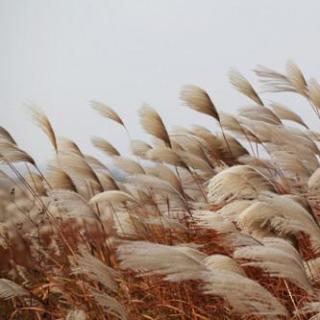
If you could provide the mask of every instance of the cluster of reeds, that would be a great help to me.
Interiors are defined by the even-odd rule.
[[[319,287],[320,283],[320,233],[319,216],[320,204],[319,133],[312,131],[299,115],[280,103],[267,104],[248,81],[238,71],[231,71],[230,79],[235,88],[251,100],[250,105],[240,109],[237,115],[221,112],[207,93],[199,87],[187,86],[182,89],[181,98],[185,105],[212,118],[218,133],[198,125],[169,131],[157,111],[145,104],[139,112],[142,127],[153,138],[151,143],[132,139],[123,120],[114,110],[100,102],[92,102],[92,107],[102,116],[122,126],[129,139],[133,156],[125,157],[106,138],[94,137],[91,142],[122,172],[121,178],[107,165],[93,156],[85,154],[74,141],[58,137],[46,115],[35,107],[31,109],[32,118],[48,137],[55,154],[43,173],[30,155],[21,149],[7,130],[0,128],[0,159],[4,169],[0,173],[0,317],[7,319],[185,319],[311,319],[320,319]],[[265,91],[296,93],[307,100],[316,116],[320,117],[320,85],[315,79],[307,80],[295,63],[289,62],[285,74],[259,66],[255,71]]]

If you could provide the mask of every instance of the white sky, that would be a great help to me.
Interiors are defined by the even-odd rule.
[[[190,83],[199,85],[209,92],[220,110],[232,111],[249,101],[233,90],[228,82],[227,73],[231,67],[236,67],[250,79],[255,79],[251,71],[258,63],[283,71],[287,59],[293,59],[308,75],[320,78],[319,41],[320,20],[319,16],[320,4],[319,0],[219,0],[56,0],[0,0],[0,124],[10,131],[22,147],[31,153],[38,161],[43,162],[53,153],[45,136],[30,121],[22,105],[33,103],[41,106],[49,117],[58,135],[74,139],[85,152],[95,153],[90,143],[90,136],[102,136],[123,150],[128,147],[125,133],[115,124],[100,117],[90,108],[89,100],[100,100],[114,108],[127,123],[133,137],[142,138],[142,133],[138,123],[137,110],[144,101],[155,107],[169,126],[177,125],[204,124],[214,127],[213,123],[201,115],[182,107],[178,97],[181,86]],[[300,100],[290,98],[293,108],[312,122],[313,115]],[[277,100],[285,102],[281,94]]]

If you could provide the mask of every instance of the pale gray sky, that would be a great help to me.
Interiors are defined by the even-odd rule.
[[[102,136],[125,151],[128,146],[124,132],[114,124],[100,117],[90,108],[89,100],[100,100],[111,106],[126,120],[132,136],[141,138],[142,132],[138,125],[137,110],[144,101],[157,108],[169,126],[196,123],[212,125],[206,118],[182,107],[178,98],[181,85],[193,83],[199,85],[210,92],[219,110],[232,111],[249,101],[235,92],[228,83],[227,73],[231,67],[236,67],[250,79],[254,79],[251,71],[258,63],[277,69],[283,69],[287,60],[292,58],[308,75],[320,78],[319,41],[320,20],[319,16],[320,4],[319,0],[206,0],[0,0],[0,125],[6,127],[14,136],[21,146],[27,150],[41,163],[53,153],[45,136],[29,121],[22,104],[34,103],[42,107],[49,117],[58,135],[67,136],[75,140],[85,152],[95,152],[90,143],[90,136]],[[312,113],[304,111],[306,106],[298,99],[292,100],[295,110],[312,121]]]

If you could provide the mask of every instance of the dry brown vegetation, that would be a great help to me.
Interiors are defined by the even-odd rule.
[[[113,164],[124,173],[125,179],[118,179],[105,163],[83,152],[73,141],[57,136],[48,118],[38,109],[31,109],[32,119],[48,137],[54,151],[53,159],[42,173],[32,157],[18,146],[15,140],[4,128],[0,128],[0,159],[5,170],[0,171],[0,301],[0,319],[142,319],[151,320],[172,319],[195,320],[218,319],[320,319],[320,237],[319,216],[320,204],[319,133],[312,131],[297,113],[280,103],[268,104],[239,72],[232,70],[230,80],[236,89],[251,100],[250,105],[240,109],[236,116],[219,111],[206,91],[196,86],[187,86],[181,90],[181,99],[185,105],[212,118],[217,128],[217,134],[201,126],[169,131],[157,111],[145,104],[140,111],[141,126],[152,138],[152,143],[131,139],[124,120],[111,108],[99,102],[92,102],[92,107],[102,116],[122,127],[129,136],[133,157],[124,157],[106,138],[92,138],[93,145],[112,160]],[[265,91],[295,93],[306,99],[315,115],[320,117],[320,85],[315,79],[307,80],[296,65],[289,61],[285,74],[259,66],[255,71]]]

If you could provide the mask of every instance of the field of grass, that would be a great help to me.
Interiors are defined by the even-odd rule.
[[[123,156],[106,138],[91,138],[102,160],[108,155],[110,161],[105,162],[87,154],[71,140],[59,137],[46,115],[38,109],[30,109],[33,120],[48,138],[53,150],[52,157],[45,170],[40,170],[31,155],[21,148],[6,129],[0,126],[0,160],[3,167],[0,171],[0,319],[17,319],[138,320],[279,319],[320,320],[320,223],[320,188],[319,149],[320,133],[313,131],[295,111],[279,103],[266,104],[260,90],[277,93],[290,92],[306,99],[314,116],[320,118],[320,84],[314,79],[306,79],[298,67],[290,61],[284,74],[261,66],[254,70],[262,86],[257,90],[237,71],[230,72],[230,80],[236,90],[248,97],[248,104],[233,115],[220,111],[205,91],[195,86],[185,86],[179,94],[184,105],[210,117],[216,128],[216,133],[198,125],[170,131],[154,108],[145,105],[139,110],[140,123],[152,142],[131,139],[124,120],[114,110],[100,102],[92,102],[92,108],[107,120],[122,127],[130,142],[132,157]],[[110,162],[122,172],[121,179],[111,169]]]

